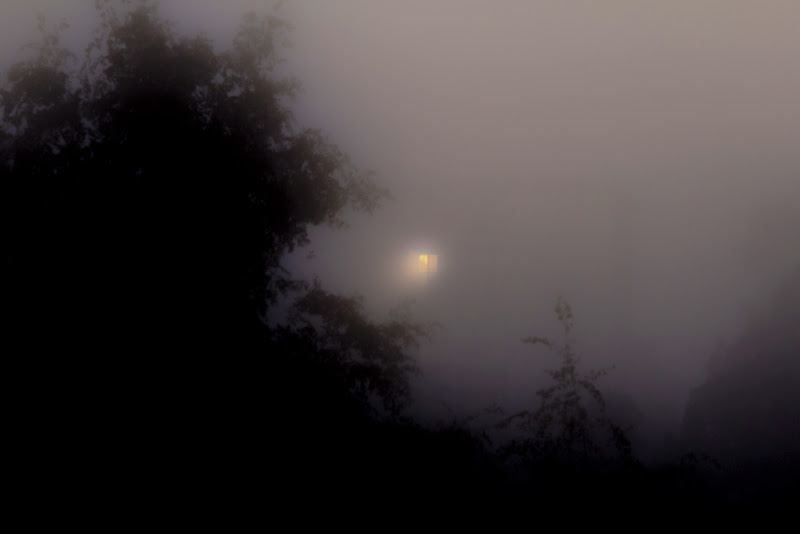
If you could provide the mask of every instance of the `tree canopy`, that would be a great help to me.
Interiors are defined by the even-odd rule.
[[[417,370],[407,350],[428,330],[402,315],[381,324],[367,318],[358,298],[337,296],[298,280],[280,266],[283,255],[308,242],[311,225],[343,226],[345,208],[372,212],[388,195],[369,172],[360,171],[320,130],[295,128],[290,103],[300,84],[276,73],[289,27],[277,14],[246,15],[229,49],[218,53],[207,38],[179,36],[159,14],[155,2],[142,2],[121,10],[100,0],[101,22],[84,57],[62,48],[58,28],[50,32],[41,21],[42,37],[34,57],[11,66],[0,90],[0,193],[3,317],[11,357],[27,369],[22,378],[46,395],[31,395],[31,404],[54,422],[53,432],[75,436],[78,441],[102,429],[118,445],[137,450],[125,462],[132,470],[157,456],[187,466],[208,443],[234,442],[242,462],[254,461],[254,448],[266,447],[265,431],[288,440],[289,431],[333,416],[355,420],[380,413],[397,416],[408,397],[408,378]],[[302,296],[292,309],[292,322],[269,325],[264,316],[281,296]],[[294,442],[321,437],[323,430],[291,433]],[[103,455],[119,454],[113,445]]]
[[[120,15],[107,3],[99,3],[103,23],[83,60],[60,48],[57,34],[45,34],[36,58],[12,66],[2,93],[2,167],[4,227],[13,229],[4,249],[5,264],[13,269],[14,287],[22,276],[35,286],[85,287],[59,304],[49,291],[29,304],[35,309],[68,304],[74,313],[78,301],[115,299],[127,301],[126,321],[175,321],[177,315],[213,313],[214,323],[240,312],[251,322],[253,311],[261,313],[290,282],[278,263],[284,253],[308,241],[308,226],[323,223],[340,224],[345,205],[371,212],[387,194],[317,130],[295,131],[286,99],[295,93],[298,83],[273,76],[288,25],[275,15],[246,17],[229,52],[215,53],[208,39],[178,37],[149,3]],[[100,287],[99,279],[110,285],[96,293],[85,289]],[[125,295],[110,295],[126,286]]]

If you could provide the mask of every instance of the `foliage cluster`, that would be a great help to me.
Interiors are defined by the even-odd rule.
[[[425,328],[401,315],[382,325],[369,320],[358,300],[332,295],[316,285],[310,289],[280,266],[284,254],[307,243],[309,227],[325,223],[340,228],[346,208],[370,212],[389,196],[369,172],[360,171],[320,130],[295,128],[289,103],[299,87],[295,80],[280,78],[277,67],[289,26],[276,14],[246,16],[229,50],[217,52],[208,38],[179,36],[159,15],[157,2],[118,3],[97,1],[101,22],[85,55],[79,58],[62,47],[58,31],[45,28],[35,56],[13,65],[0,89],[0,302],[9,358],[20,365],[18,376],[40,435],[36,448],[56,443],[86,466],[108,465],[118,479],[159,479],[165,471],[201,487],[224,476],[230,481],[254,468],[292,471],[308,460],[307,447],[320,456],[348,428],[371,428],[361,414],[397,416],[408,397],[408,380],[416,371],[410,351]],[[282,296],[292,299],[300,295],[289,324],[269,325],[265,317]],[[106,446],[90,458],[88,443],[100,437]]]

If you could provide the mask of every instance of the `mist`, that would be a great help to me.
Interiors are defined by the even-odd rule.
[[[559,4],[405,3],[356,2],[329,6],[289,6],[297,43],[289,56],[307,90],[298,102],[299,121],[322,126],[359,163],[375,170],[394,193],[394,201],[368,219],[357,219],[345,233],[322,230],[313,238],[314,260],[298,254],[291,266],[345,291],[362,292],[378,313],[400,297],[414,296],[421,312],[443,324],[434,342],[423,349],[425,377],[419,387],[430,406],[522,402],[549,357],[518,342],[525,334],[553,335],[553,307],[559,293],[574,305],[579,352],[590,366],[617,365],[606,385],[632,393],[649,419],[675,429],[691,388],[704,381],[708,356],[720,342],[729,342],[767,305],[782,278],[800,261],[800,247],[796,246],[800,124],[798,51],[800,10],[790,2],[758,6],[742,2],[645,4],[631,2]],[[426,285],[409,289],[391,278],[397,255],[417,247],[437,250],[442,271]]]
[[[304,89],[291,105],[298,126],[319,128],[361,168],[375,171],[377,181],[391,191],[393,198],[372,214],[350,213],[346,229],[313,228],[310,246],[296,250],[283,261],[288,271],[341,293],[362,295],[369,314],[379,319],[404,300],[413,299],[415,317],[441,325],[415,355],[423,373],[414,381],[413,415],[429,422],[472,416],[495,404],[512,410],[532,404],[556,358],[545,349],[520,342],[526,335],[560,337],[553,310],[559,295],[574,309],[576,350],[586,368],[615,367],[601,382],[602,389],[639,413],[637,424],[643,449],[677,439],[691,393],[709,378],[709,360],[719,345],[736,343],[750,325],[766,316],[782,284],[800,264],[800,149],[800,61],[800,6],[795,2],[516,2],[343,0],[335,2],[287,2],[278,12],[294,26],[281,72],[299,79]],[[20,55],[18,45],[35,38],[34,8],[41,9],[51,23],[64,17],[72,24],[63,39],[80,52],[96,17],[87,2],[4,2],[0,24],[3,70]],[[224,48],[245,10],[269,8],[266,2],[163,0],[160,11],[182,32],[203,32]],[[407,267],[408,258],[424,252],[438,255],[438,271],[425,276]]]

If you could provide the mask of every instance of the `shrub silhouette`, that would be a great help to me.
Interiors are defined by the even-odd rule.
[[[552,384],[537,391],[541,402],[536,410],[523,410],[505,418],[500,425],[514,424],[525,433],[524,437],[512,440],[502,451],[506,454],[520,457],[535,464],[585,469],[607,463],[611,460],[627,462],[632,460],[630,442],[624,430],[610,420],[605,411],[605,401],[596,381],[609,372],[610,368],[582,372],[579,368],[580,359],[574,350],[573,326],[574,328],[572,307],[560,296],[554,311],[563,331],[563,342],[557,343],[546,337],[532,336],[524,338],[522,342],[537,345],[542,345],[558,355],[561,364],[558,368],[546,370],[552,380]]]

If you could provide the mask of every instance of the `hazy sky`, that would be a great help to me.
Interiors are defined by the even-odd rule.
[[[562,293],[575,307],[577,344],[589,364],[617,363],[616,387],[634,392],[641,406],[675,419],[691,387],[702,381],[707,356],[720,340],[729,340],[767,301],[782,272],[799,261],[800,130],[800,3],[795,1],[466,1],[294,0],[281,10],[296,27],[285,70],[301,79],[306,90],[295,103],[299,125],[323,128],[360,167],[374,169],[394,193],[394,201],[372,217],[354,216],[348,232],[315,231],[314,260],[301,253],[289,262],[299,273],[316,274],[332,289],[365,294],[367,307],[379,316],[405,295],[418,298],[420,316],[438,319],[445,327],[421,355],[426,373],[418,394],[429,405],[471,399],[476,406],[490,399],[512,404],[529,395],[548,358],[518,340],[530,334],[556,335],[552,311],[556,296]],[[6,66],[20,44],[33,37],[35,7],[54,20],[66,15],[72,23],[67,42],[80,43],[92,26],[92,1],[3,0],[0,9],[0,63]],[[164,0],[163,13],[177,20],[179,31],[203,31],[223,45],[245,9],[267,7],[271,2]],[[397,274],[401,257],[419,246],[440,253],[441,273],[427,284],[414,284]]]

